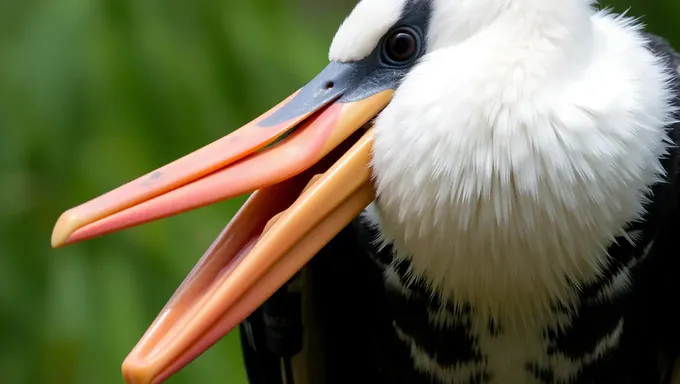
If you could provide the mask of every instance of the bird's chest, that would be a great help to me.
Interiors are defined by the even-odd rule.
[[[624,330],[627,296],[620,296],[615,300],[603,302],[585,300],[579,304],[574,313],[556,307],[548,309],[545,318],[561,318],[559,323],[531,323],[522,317],[500,320],[479,312],[473,303],[456,309],[418,287],[394,289],[388,279],[385,294],[385,336],[391,340],[383,345],[391,345],[388,364],[392,367],[401,367],[397,374],[402,377],[413,375],[407,383],[483,383],[496,384],[519,383],[573,383],[590,382],[596,377],[608,377],[622,373],[622,369],[615,370]]]
[[[379,266],[384,282],[384,291],[380,310],[383,323],[380,343],[384,369],[389,374],[391,383],[487,383],[491,384],[524,383],[579,383],[602,382],[627,374],[620,366],[625,357],[621,350],[627,346],[622,342],[625,332],[637,332],[634,326],[626,328],[626,319],[630,311],[634,284],[629,266],[624,261],[611,263],[599,280],[583,285],[570,307],[562,306],[557,296],[542,308],[534,308],[531,313],[516,312],[511,315],[501,317],[486,310],[484,305],[468,298],[456,297],[444,299],[430,288],[429,283],[410,274],[410,261],[396,259],[392,247],[374,247],[370,253]]]

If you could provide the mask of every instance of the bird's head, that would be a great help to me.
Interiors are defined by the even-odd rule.
[[[254,192],[196,265],[126,360],[122,368],[129,383],[157,383],[163,381],[194,359],[242,321],[308,262],[323,246],[364,209],[374,198],[369,165],[373,136],[372,121],[390,102],[401,81],[427,51],[429,22],[432,16],[432,3],[427,0],[362,0],[339,30],[331,46],[329,65],[307,84],[275,107],[243,127],[200,149],[105,194],[63,213],[53,229],[52,246],[60,247],[194,209],[247,193]]]

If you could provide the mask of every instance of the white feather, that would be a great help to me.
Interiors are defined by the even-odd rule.
[[[484,314],[507,319],[522,317],[542,323],[555,298],[570,306],[577,297],[572,285],[594,280],[608,262],[605,249],[630,221],[641,218],[646,191],[664,175],[659,161],[669,144],[665,128],[671,121],[669,78],[659,60],[646,49],[640,27],[631,19],[593,10],[588,2],[577,0],[562,1],[560,7],[535,7],[537,0],[500,1],[507,6],[494,20],[459,42],[447,45],[439,42],[405,78],[391,103],[377,119],[372,168],[379,198],[376,207],[384,237],[395,245],[398,258],[411,260],[412,272],[457,303],[471,302]],[[446,10],[437,0],[435,19]],[[447,33],[433,28],[431,40]]]
[[[345,20],[335,35],[329,50],[329,59],[332,61],[345,62],[361,60],[370,54],[383,36],[399,19],[406,0],[365,0],[359,2],[353,11]]]

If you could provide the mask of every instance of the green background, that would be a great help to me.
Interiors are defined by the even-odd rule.
[[[51,228],[61,212],[219,138],[268,109],[303,84],[327,63],[327,48],[337,27],[355,3],[349,0],[0,0],[0,383],[100,384],[121,383],[120,364],[196,261],[243,201],[243,197],[56,251],[49,248]],[[237,333],[233,333],[168,382],[173,383],[245,383]],[[673,0],[621,0],[613,4],[618,12],[632,6],[630,14],[642,16],[651,31],[664,35],[680,47],[680,2]]]

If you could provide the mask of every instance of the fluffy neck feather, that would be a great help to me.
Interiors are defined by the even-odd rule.
[[[465,8],[486,2],[436,0],[431,29],[430,52],[402,83],[393,101],[377,120],[373,164],[378,197],[371,220],[380,227],[385,242],[394,243],[398,259],[410,259],[413,274],[423,278],[456,304],[470,303],[484,315],[511,319],[522,318],[529,323],[555,321],[549,309],[558,300],[568,305],[574,303],[578,283],[594,280],[608,261],[605,250],[615,237],[624,233],[626,224],[643,214],[644,195],[662,175],[659,159],[668,144],[664,127],[670,122],[672,112],[667,74],[658,60],[646,49],[639,28],[631,20],[594,12],[588,3],[580,0],[556,1],[536,0],[492,1],[500,6],[494,16],[457,24]],[[450,17],[447,28],[443,17]]]

